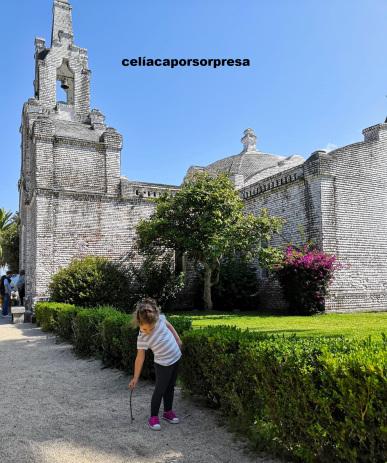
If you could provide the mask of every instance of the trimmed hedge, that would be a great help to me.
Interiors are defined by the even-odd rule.
[[[61,303],[45,302],[40,302],[35,305],[35,312],[37,325],[41,327],[43,331],[52,331],[56,332],[57,328],[58,313],[69,310],[75,310],[75,306],[70,304]]]
[[[102,355],[103,350],[102,341],[102,325],[104,320],[116,312],[114,308],[106,307],[108,308],[100,307],[102,308],[90,309],[82,309],[78,311],[74,319],[73,329],[74,339],[74,348],[77,353],[82,356],[90,356],[94,355],[98,356]]]
[[[100,307],[95,309],[78,307],[64,303],[42,302],[36,304],[35,309],[37,324],[41,326],[44,331],[52,331],[62,339],[73,343],[76,353],[81,356],[96,356],[101,358],[105,365],[123,369],[129,373],[133,373],[134,363],[137,352],[137,341],[138,329],[134,328],[131,323],[132,319],[131,315],[119,311],[111,307]],[[168,320],[172,323],[179,335],[191,329],[192,323],[190,318],[182,316],[167,316]],[[154,370],[153,353],[148,349],[141,375],[143,379],[154,379]]]
[[[269,335],[223,326],[192,330],[190,317],[170,316],[169,319],[183,339],[183,359],[180,374],[185,388],[191,392],[208,398],[212,406],[219,407],[236,430],[248,436],[256,448],[273,452],[300,462],[385,463],[387,451],[387,339],[384,335],[382,342],[350,340],[343,338],[303,338]],[[100,356],[106,365],[133,372],[138,330],[131,326],[131,316],[110,308],[82,309],[68,304],[38,303],[35,309],[37,320],[44,330],[53,332],[63,339],[73,341],[78,354]],[[148,349],[141,378],[154,378],[153,354]]]
[[[227,327],[210,327],[186,333],[183,338],[184,354],[181,375],[185,388],[194,393],[206,397],[223,411],[237,429],[249,437],[257,448],[268,450],[302,462],[385,462],[387,449],[386,434],[386,393],[387,389],[386,368],[386,339],[383,344],[367,341],[352,341],[342,338],[319,338],[305,339],[294,337],[271,336]]]
[[[58,336],[62,339],[70,342],[74,342],[74,321],[77,314],[80,308],[73,306],[69,306],[67,307],[63,307],[56,312],[56,320],[55,331]]]

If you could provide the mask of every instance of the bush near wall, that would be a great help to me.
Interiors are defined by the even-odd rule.
[[[219,281],[212,289],[212,297],[215,310],[226,311],[241,310],[245,311],[258,310],[260,305],[260,300],[259,296],[260,284],[258,280],[256,267],[252,263],[236,257],[231,258],[224,258],[221,262],[219,274]],[[197,278],[195,283],[192,288],[194,296],[193,307],[204,307],[203,295],[204,287],[204,269],[199,265],[197,269]]]
[[[293,314],[304,315],[309,315],[325,311],[325,299],[328,292],[328,287],[334,276],[334,272],[345,266],[336,262],[336,256],[327,254],[317,249],[313,243],[309,242],[298,248],[292,245],[286,247],[282,258],[272,269],[275,273],[279,281],[286,299],[289,305],[289,312]]]
[[[82,259],[75,259],[66,267],[59,270],[52,278],[50,285],[50,294],[53,301],[88,307],[104,306],[110,304],[127,311],[132,309],[128,304],[128,296],[131,291],[131,274],[125,266],[102,257],[92,256],[88,256]]]
[[[214,404],[218,405],[237,429],[250,438],[257,448],[268,450],[302,462],[385,462],[387,449],[387,415],[386,342],[352,341],[342,338],[320,338],[306,339],[271,336],[225,327],[213,327],[187,332],[183,338],[184,354],[181,372],[184,387],[193,393],[206,397]]]
[[[213,300],[215,310],[257,310],[260,305],[259,292],[260,288],[260,284],[257,277],[256,268],[252,263],[243,261],[242,259],[232,258],[234,259],[224,259],[220,268],[220,274],[219,283],[213,287]]]
[[[135,261],[133,253],[127,257],[125,261],[131,282],[130,291],[126,294],[129,307],[133,307],[140,300],[145,297],[150,297],[156,299],[163,311],[168,310],[176,301],[178,297],[183,295],[185,276],[183,272],[175,273],[174,258],[174,252],[158,251],[153,250],[151,254],[143,253],[143,260],[140,265],[132,263]]]

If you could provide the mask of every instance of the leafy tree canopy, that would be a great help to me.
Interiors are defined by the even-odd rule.
[[[189,178],[175,196],[167,195],[156,199],[156,210],[150,219],[141,221],[137,228],[139,238],[138,243],[141,250],[149,250],[153,248],[170,248],[176,251],[186,253],[188,257],[202,264],[205,270],[204,283],[204,299],[206,308],[212,309],[211,287],[218,282],[220,265],[223,257],[237,255],[249,261],[259,255],[263,242],[271,239],[272,234],[280,230],[284,221],[277,217],[270,217],[266,209],[262,209],[260,216],[256,217],[252,214],[245,214],[243,202],[230,179],[225,174],[221,174],[214,178],[207,173],[197,172]]]
[[[0,208],[0,233],[10,227],[12,223],[12,212],[8,211],[7,212],[4,208]]]

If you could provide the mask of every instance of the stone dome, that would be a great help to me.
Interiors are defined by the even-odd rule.
[[[271,175],[303,163],[306,159],[297,155],[286,157],[262,152],[256,149],[256,135],[252,129],[246,129],[241,140],[244,147],[241,153],[227,157],[212,163],[205,167],[191,167],[188,171],[201,170],[206,171],[213,174],[226,173],[230,175],[237,187],[247,186]]]

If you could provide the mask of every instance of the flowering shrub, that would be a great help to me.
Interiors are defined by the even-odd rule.
[[[333,278],[333,274],[336,269],[342,268],[341,264],[337,263],[335,255],[329,255],[317,249],[310,242],[298,248],[292,245],[289,246],[285,249],[283,259],[274,268],[289,306],[290,312],[294,314],[310,314],[324,311],[325,305],[325,297],[327,293],[329,284]]]

